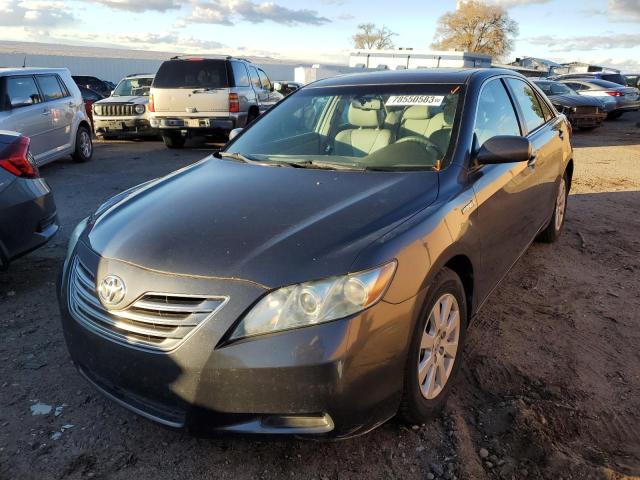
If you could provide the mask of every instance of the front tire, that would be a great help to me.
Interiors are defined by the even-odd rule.
[[[404,390],[399,412],[400,418],[410,424],[422,423],[438,414],[443,407],[448,396],[455,378],[458,374],[467,325],[467,303],[463,285],[457,274],[448,268],[444,268],[435,277],[431,291],[426,300],[424,309],[416,324],[405,369]]]
[[[72,154],[72,158],[75,162],[82,163],[91,160],[93,153],[93,148],[91,134],[87,126],[82,125],[77,129],[75,149]]]
[[[567,174],[565,172],[559,184],[553,214],[549,223],[546,228],[542,231],[538,237],[538,240],[545,243],[553,243],[557,241],[560,236],[565,222],[568,191],[569,191]]]
[[[162,138],[164,143],[167,148],[174,149],[179,149],[184,147],[186,139],[180,135],[163,135]]]

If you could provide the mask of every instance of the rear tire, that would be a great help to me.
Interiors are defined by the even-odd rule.
[[[568,192],[569,191],[567,173],[565,172],[559,184],[553,214],[549,223],[545,229],[538,236],[537,240],[546,243],[553,243],[557,241],[561,234],[564,224],[566,216],[566,211]]]
[[[167,148],[174,149],[179,149],[184,147],[186,139],[180,135],[162,135],[163,142]]]
[[[460,368],[467,323],[467,303],[463,285],[457,274],[450,269],[445,267],[436,275],[430,292],[424,304],[425,307],[416,323],[410,346],[405,372],[403,396],[398,414],[401,419],[410,424],[419,424],[437,415],[444,405]],[[451,304],[449,314],[439,317],[442,307]]]
[[[91,160],[93,153],[93,147],[91,133],[88,127],[84,125],[79,125],[76,135],[75,149],[71,156],[74,161],[79,163],[83,163]]]

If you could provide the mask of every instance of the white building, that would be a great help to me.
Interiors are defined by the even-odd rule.
[[[407,49],[379,50],[375,49],[358,49],[350,52],[349,61],[349,67],[369,68],[387,70],[396,70],[422,68],[485,68],[491,67],[491,56],[482,54],[456,51],[423,51]]]

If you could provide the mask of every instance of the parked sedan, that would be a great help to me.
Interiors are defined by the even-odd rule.
[[[320,80],[289,96],[235,137],[219,154],[113,197],[74,230],[58,289],[64,334],[73,361],[83,376],[107,397],[139,414],[171,427],[228,432],[345,437],[365,433],[398,413],[406,421],[418,424],[440,411],[461,366],[466,328],[491,292],[536,237],[552,243],[561,235],[573,169],[568,123],[524,76],[502,69],[455,70],[431,69],[365,73]]]
[[[618,84],[604,80],[592,79],[575,79],[570,80],[558,80],[584,96],[594,97],[607,102],[615,101],[615,106],[608,114],[608,118],[618,118],[626,112],[640,110],[640,97],[638,88],[622,86]]]
[[[87,88],[80,86],[79,85],[79,89],[81,93],[85,107],[86,113],[90,121],[93,127],[93,113],[92,108],[94,103],[104,98],[102,95]]]
[[[39,174],[29,150],[30,139],[15,132],[0,131],[0,269],[8,268],[9,262],[37,248],[45,243],[58,232],[58,225],[54,200],[49,186],[43,179],[39,178]]]
[[[93,76],[89,76],[73,75],[73,79],[77,85],[87,88],[94,91],[98,93],[104,97],[108,97],[113,89],[113,85],[112,83],[98,78]]]
[[[572,126],[584,130],[589,130],[601,125],[603,120],[607,115],[606,105],[611,105],[610,110],[614,106],[610,104],[606,104],[597,98],[580,95],[569,87],[563,83],[546,80],[535,80],[534,83],[546,94],[558,111],[566,115]]]

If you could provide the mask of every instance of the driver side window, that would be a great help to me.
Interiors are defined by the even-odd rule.
[[[504,86],[501,80],[492,80],[484,86],[479,98],[474,130],[479,146],[494,136],[503,135],[513,135],[520,136],[521,133],[517,117],[510,99]]]

